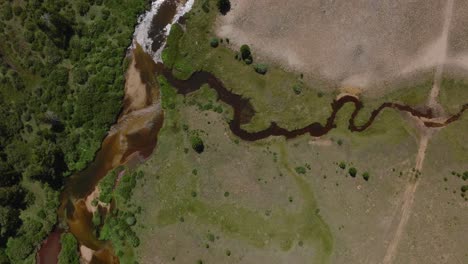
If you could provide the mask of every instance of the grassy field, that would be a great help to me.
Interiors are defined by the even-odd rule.
[[[467,218],[468,220],[467,198],[462,196],[461,187],[467,185],[467,181],[462,179],[461,175],[468,170],[468,143],[463,138],[463,132],[468,130],[468,118],[465,114],[462,119],[437,132],[432,138],[428,147],[420,181],[420,185],[416,193],[412,216],[409,220],[406,234],[400,244],[401,249],[397,255],[395,263],[411,262],[426,263],[468,263],[468,255],[466,249],[466,235],[468,231]]]
[[[409,181],[415,164],[419,136],[407,115],[393,110],[384,110],[369,129],[360,133],[352,133],[347,128],[353,106],[345,105],[338,114],[337,128],[321,138],[312,138],[306,135],[288,141],[281,137],[272,137],[255,142],[244,142],[232,135],[227,124],[232,116],[232,108],[216,100],[216,93],[206,85],[199,90],[184,97],[179,95],[160,78],[165,119],[154,155],[140,168],[145,176],[138,182],[131,202],[142,207],[135,230],[142,243],[136,250],[137,259],[143,263],[380,263],[385,255],[387,246],[392,237],[404,190]],[[197,1],[183,26],[175,28],[163,57],[167,65],[173,65],[173,73],[180,78],[188,78],[195,70],[209,71],[223,81],[227,88],[250,99],[256,113],[251,123],[244,125],[246,129],[255,131],[266,127],[273,121],[288,129],[299,128],[316,121],[324,122],[330,113],[332,100],[338,95],[338,91],[323,93],[323,86],[330,85],[319,80],[307,84],[298,73],[287,72],[272,64],[265,75],[257,74],[252,66],[235,59],[235,53],[225,38],[215,49],[209,45],[214,35],[212,26],[217,14],[214,9],[214,1]],[[424,105],[433,82],[427,78],[422,78],[378,98],[367,94],[362,95],[365,107],[358,117],[357,124],[367,120],[370,112],[384,102],[393,101],[417,107]],[[438,133],[434,144],[454,156],[453,170],[462,171],[467,149],[458,134],[464,129],[463,123],[457,123]],[[418,247],[401,246],[397,258],[403,264],[407,254],[413,254],[412,259],[438,263],[430,247]],[[423,179],[422,183],[431,185],[416,202],[417,220],[425,215],[426,197],[439,194],[439,186]],[[453,258],[464,259],[459,243],[452,248],[442,247],[448,257],[441,262],[450,264]],[[428,175],[437,174],[436,161],[431,144],[426,169]],[[198,154],[192,146],[194,136],[203,140],[204,151]],[[449,240],[457,229],[450,229],[446,235],[441,228],[437,234],[443,242]],[[439,209],[456,216],[461,207],[447,208]],[[423,226],[410,231],[431,235]],[[203,2],[211,3],[211,11],[205,12],[202,7]],[[302,88],[299,94],[294,91],[296,84]],[[258,62],[253,51],[254,64]]]
[[[252,143],[241,142],[231,134],[226,122],[230,117],[229,107],[215,101],[215,93],[206,86],[200,90],[185,97],[167,94],[168,89],[163,87],[163,100],[172,100],[174,107],[166,111],[164,126],[159,136],[159,144],[151,159],[140,168],[145,176],[137,186],[131,203],[141,203],[142,213],[138,217],[139,224],[136,231],[142,242],[136,253],[142,263],[164,263],[175,259],[175,263],[196,263],[201,260],[205,263],[257,263],[264,260],[273,263],[338,263],[351,259],[359,262],[369,258],[378,261],[385,248],[374,242],[385,238],[390,220],[397,205],[397,199],[406,182],[408,173],[414,165],[414,159],[417,148],[414,130],[405,123],[398,112],[384,111],[382,115],[370,129],[362,133],[351,133],[345,128],[353,106],[349,105],[340,111],[336,130],[321,139],[314,139],[305,135],[289,142],[279,136]],[[199,155],[191,148],[190,137],[197,133],[203,140],[206,150]],[[210,103],[223,108],[222,113],[202,107]],[[348,175],[348,169],[352,166],[359,171],[355,179]],[[371,175],[370,181],[365,181],[362,176],[365,171]],[[361,241],[373,237],[363,248],[363,242],[356,243],[356,237]],[[338,167],[341,161],[347,165],[345,170]],[[380,145],[379,152],[374,151],[376,143]],[[382,222],[378,226],[369,223]]]
[[[450,114],[456,114],[460,109],[463,105],[468,103],[468,84],[466,80],[449,78],[448,77],[443,79],[441,86],[440,94],[439,96],[440,102],[446,111]]]
[[[196,263],[198,258],[209,263],[254,263],[267,257],[272,251],[286,259],[290,252],[297,252],[290,257],[304,261],[311,258],[320,263],[326,261],[330,255],[333,243],[328,227],[317,212],[317,207],[311,188],[304,178],[295,171],[296,164],[292,163],[285,149],[287,142],[280,138],[274,138],[255,143],[245,143],[237,141],[229,132],[225,121],[227,112],[219,113],[209,110],[201,110],[195,105],[190,106],[183,103],[184,99],[179,96],[176,101],[175,109],[167,111],[164,126],[159,136],[159,144],[153,158],[141,168],[145,173],[144,181],[133,197],[135,202],[145,200],[153,203],[142,203],[143,212],[139,221],[146,226],[138,232],[143,246],[139,249],[144,263],[150,263],[158,258],[161,262],[169,261],[174,257],[181,263]],[[190,136],[195,132],[204,140],[205,150],[202,154],[198,154],[190,147]],[[204,100],[205,91],[200,91],[184,100]],[[155,256],[147,253],[155,250],[155,244],[149,241],[156,241],[159,253]],[[271,263],[282,263],[272,258]]]

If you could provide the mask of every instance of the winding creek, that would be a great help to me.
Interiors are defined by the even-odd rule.
[[[383,103],[379,107],[372,111],[370,118],[363,125],[357,125],[355,121],[356,117],[364,106],[362,102],[356,97],[349,95],[343,96],[331,103],[332,112],[324,125],[317,122],[312,123],[305,127],[293,130],[288,130],[277,125],[276,123],[272,122],[269,127],[263,130],[255,132],[250,132],[242,128],[242,124],[249,123],[255,112],[248,99],[244,98],[240,95],[235,94],[225,87],[223,83],[211,73],[202,71],[194,73],[188,80],[179,80],[174,77],[170,69],[165,68],[163,64],[158,63],[158,74],[162,74],[172,86],[176,88],[179,94],[186,95],[199,89],[203,84],[207,84],[218,93],[218,99],[233,107],[234,113],[233,119],[229,124],[232,133],[242,139],[248,141],[254,141],[266,138],[270,136],[283,136],[289,139],[306,134],[316,137],[323,136],[336,127],[335,120],[338,112],[346,103],[352,103],[355,107],[349,120],[349,130],[355,132],[361,132],[369,128],[378,116],[384,109],[389,108],[408,113],[415,117],[427,119],[428,121],[424,121],[424,125],[428,127],[443,127],[459,119],[463,113],[468,109],[468,104],[463,105],[458,113],[448,118],[442,122],[430,121],[434,116],[431,110],[421,111],[409,106],[403,104],[388,102]]]
[[[233,134],[246,141],[254,141],[273,136],[283,136],[289,139],[306,134],[317,137],[324,135],[336,127],[335,120],[338,112],[346,103],[352,103],[355,107],[349,121],[349,130],[358,132],[367,129],[383,109],[389,108],[408,113],[416,117],[427,119],[424,123],[427,127],[441,127],[457,120],[468,108],[468,104],[464,105],[458,113],[441,122],[432,121],[433,115],[430,110],[422,111],[397,103],[384,103],[373,111],[368,121],[361,125],[355,124],[355,119],[364,104],[357,98],[352,96],[344,96],[331,103],[332,112],[325,124],[313,123],[300,129],[288,130],[273,123],[265,130],[250,132],[241,128],[243,124],[249,123],[255,112],[248,99],[232,92],[215,76],[208,72],[196,72],[187,80],[178,80],[172,75],[172,71],[161,63],[160,55],[171,24],[177,22],[193,6],[193,0],[156,0],[151,4],[151,9],[140,17],[134,36],[135,43],[131,46],[133,74],[138,73],[141,83],[140,92],[135,94],[145,97],[141,104],[136,104],[127,82],[123,108],[116,124],[112,126],[93,162],[84,170],[69,178],[61,195],[61,205],[58,212],[60,222],[66,221],[72,234],[76,237],[80,245],[81,256],[88,263],[119,263],[118,259],[114,254],[109,242],[97,240],[92,222],[92,210],[99,210],[104,214],[112,209],[99,206],[91,209],[90,202],[97,194],[96,186],[109,171],[120,165],[139,164],[151,155],[157,143],[157,135],[163,124],[164,115],[160,105],[159,91],[156,76],[163,75],[179,93],[185,95],[195,91],[205,84],[216,90],[219,99],[233,108],[234,115],[229,127]],[[37,256],[37,263],[57,263],[57,257],[60,250],[59,238],[62,231],[58,227],[44,243]]]

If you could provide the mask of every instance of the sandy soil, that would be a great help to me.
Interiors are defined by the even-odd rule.
[[[98,198],[100,193],[100,189],[96,186],[94,190],[91,194],[86,197],[85,203],[87,208],[89,212],[93,213],[97,210],[97,206],[93,206],[92,203],[92,201]]]
[[[93,250],[83,245],[81,245],[80,248],[80,254],[81,256],[80,263],[90,263],[91,259],[92,260],[94,252]]]
[[[125,92],[125,96],[124,101],[126,105],[125,111],[128,112],[145,107],[147,99],[147,95],[146,86],[141,79],[139,70],[136,67],[136,63],[135,59],[133,59],[127,70],[126,75]]]
[[[92,205],[93,200],[98,199],[100,192],[100,190],[97,185],[94,190],[91,194],[86,197],[85,201],[86,207],[88,211],[94,214],[98,208],[98,206],[100,206],[107,209],[108,211],[110,208],[110,204],[106,204],[99,201],[98,200],[98,204],[96,206]]]
[[[232,9],[227,15],[220,18],[217,27],[217,34],[223,37],[229,37],[235,48],[245,43],[251,44],[256,60],[272,60],[295,70],[306,73],[306,77],[318,76],[335,82],[342,85],[370,89],[376,84],[385,83],[408,77],[423,71],[430,71],[440,64],[455,64],[468,70],[468,52],[466,21],[467,4],[462,1],[417,0],[409,1],[336,0],[332,1],[320,0],[305,1],[291,0],[286,4],[277,0],[257,0],[255,1],[233,1]]]
[[[449,30],[452,18],[454,4],[454,0],[448,0],[445,9],[445,17],[440,47],[441,47],[440,56],[436,70],[434,78],[433,86],[430,93],[428,102],[428,106],[432,108],[436,113],[438,117],[444,115],[444,111],[443,108],[438,101],[440,90],[440,86],[442,81],[442,77],[444,70],[444,64],[447,59],[447,55],[449,36]]]

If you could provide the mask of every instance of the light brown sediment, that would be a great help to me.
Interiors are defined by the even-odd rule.
[[[148,96],[145,83],[141,80],[139,71],[136,67],[136,61],[133,57],[125,75],[126,79],[125,87],[124,106],[124,110],[121,115],[124,116],[128,113],[137,109],[141,109],[141,108],[145,107],[147,101],[146,99]]]
[[[80,262],[81,264],[85,264],[90,263],[93,257],[94,251],[91,249],[83,245],[82,244],[79,248],[80,254]]]

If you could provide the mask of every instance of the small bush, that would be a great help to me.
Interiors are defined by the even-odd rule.
[[[251,58],[252,54],[251,53],[250,47],[247,45],[245,44],[241,46],[240,49],[241,58],[244,60],[248,58]]]
[[[294,93],[297,95],[301,94],[302,92],[302,87],[299,85],[294,85],[293,88]]]
[[[295,171],[299,174],[305,174],[306,172],[306,168],[301,166],[297,167],[296,166]]]
[[[344,170],[346,167],[345,161],[344,163],[343,161],[339,163],[339,167]]]
[[[468,181],[468,171],[465,171],[463,174],[462,179],[466,181],[467,179]]]
[[[468,189],[468,185],[465,185],[461,187],[461,190],[464,194]]]
[[[214,48],[218,47],[219,45],[219,39],[215,37],[211,39],[210,42],[210,46]]]
[[[348,172],[351,177],[355,177],[357,173],[357,172],[356,168],[352,167],[350,168],[349,168]]]
[[[363,175],[362,174],[364,180],[367,181],[369,180],[370,176],[368,172],[364,172]]]
[[[197,135],[193,135],[191,138],[191,143],[193,150],[200,154],[201,153],[204,151],[204,144],[201,138]]]
[[[267,65],[263,64],[256,64],[254,67],[255,71],[258,73],[263,75],[267,73],[268,69]]]
[[[136,220],[134,216],[128,216],[126,219],[126,223],[130,226],[132,226],[136,224]]]

